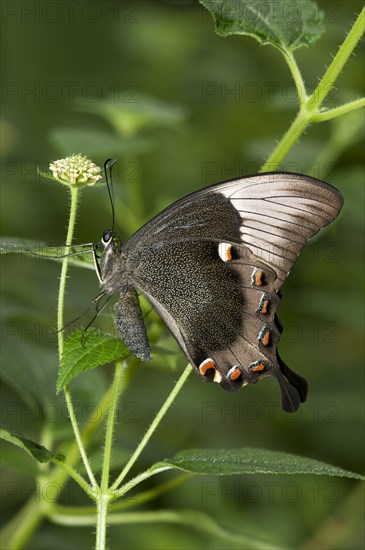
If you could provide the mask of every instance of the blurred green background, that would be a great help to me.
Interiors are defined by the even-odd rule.
[[[39,177],[36,166],[46,169],[49,162],[73,153],[85,153],[100,165],[108,156],[119,159],[115,188],[118,230],[124,239],[155,213],[174,200],[205,185],[257,171],[296,113],[295,93],[288,70],[279,52],[245,37],[220,38],[214,34],[212,17],[195,1],[135,1],[29,2],[2,2],[2,58],[1,235],[60,243],[64,241],[68,210],[67,188]],[[336,185],[346,198],[341,217],[307,246],[284,287],[280,317],[285,326],[279,353],[291,367],[309,380],[309,399],[294,416],[280,412],[278,387],[271,378],[231,396],[192,375],[136,467],[135,472],[182,449],[195,447],[230,448],[254,446],[302,454],[359,472],[363,469],[363,207],[364,203],[363,114],[358,111],[341,119],[309,128],[280,169],[308,173]],[[363,491],[356,481],[308,476],[235,476],[223,478],[196,478],[150,504],[144,509],[185,508],[205,511],[228,529],[245,531],[294,549],[363,549]],[[55,396],[57,350],[54,332],[60,264],[12,255],[2,260],[2,421],[38,442],[46,418],[52,431],[53,449],[71,434],[61,398]],[[134,448],[186,363],[165,328],[157,346],[177,353],[167,355],[155,353],[151,364],[139,364],[122,402],[115,442],[117,449],[115,472],[119,472],[127,453]],[[163,549],[239,548],[213,536],[179,526],[158,524],[145,526],[113,526],[110,530],[110,548]],[[309,90],[314,88],[363,5],[361,1],[319,1],[325,13],[326,32],[313,48],[297,50],[296,56]],[[11,518],[34,490],[34,464],[14,448],[3,445],[2,520]],[[75,242],[97,242],[112,220],[105,186],[83,191]],[[94,534],[91,528],[73,528],[44,523],[28,544],[27,549],[65,548],[82,549],[92,547]],[[71,385],[80,420],[89,418],[112,373],[110,365],[82,375]],[[84,311],[99,289],[93,271],[71,268],[65,314],[71,320]],[[363,51],[357,48],[325,104],[330,108],[361,95],[363,88]],[[70,482],[60,500],[66,504],[89,504]],[[113,324],[111,308],[95,325],[110,330]],[[155,314],[148,313],[152,341],[160,329]],[[101,438],[93,449],[94,465],[100,457]],[[156,477],[145,485],[154,487]]]

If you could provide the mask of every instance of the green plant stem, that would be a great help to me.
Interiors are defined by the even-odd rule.
[[[105,548],[106,540],[106,522],[109,503],[112,497],[112,493],[109,489],[109,477],[110,469],[113,434],[114,430],[122,379],[123,379],[124,369],[122,362],[116,362],[114,379],[112,386],[112,395],[107,420],[105,439],[104,451],[100,492],[97,499],[97,511],[96,534],[96,550],[101,550]]]
[[[325,98],[331,90],[337,78],[348,60],[361,37],[364,31],[365,21],[365,8],[363,8],[348,34],[319,83],[316,89],[308,100],[307,110],[312,111],[319,108],[322,104]]]
[[[64,391],[67,407],[70,419],[73,429],[76,440],[79,450],[81,456],[91,484],[94,489],[97,488],[97,483],[92,471],[81,436],[74,409],[70,392],[68,386],[64,386]]]
[[[352,111],[360,108],[365,106],[365,98],[360,98],[347,103],[346,103],[338,107],[326,110],[322,110],[322,111],[318,113],[314,113],[310,119],[314,122],[320,122],[329,120],[351,112]]]
[[[130,508],[135,507],[155,499],[161,495],[174,489],[178,486],[185,482],[193,477],[193,474],[189,473],[185,473],[153,488],[139,493],[121,501],[111,504],[110,509],[111,513],[116,511]]]
[[[64,345],[64,335],[63,331],[64,323],[64,306],[66,286],[67,276],[69,261],[69,256],[66,254],[62,261],[58,299],[57,327],[58,331],[58,341],[59,361],[61,364]],[[96,488],[97,484],[91,468],[89,462],[82,440],[75,413],[70,392],[67,386],[64,389],[64,393],[69,416],[80,452],[83,461],[90,481],[93,487]],[[76,219],[79,191],[78,187],[70,187],[71,202],[68,227],[66,239],[66,244],[72,243]]]
[[[130,497],[129,499],[125,499],[122,501],[111,503],[108,510],[111,513],[135,507],[155,499],[165,493],[169,492],[193,477],[193,474],[189,473],[185,473],[153,488],[139,493]],[[95,515],[95,506],[71,506],[59,504],[53,504],[50,514],[51,516],[55,514],[67,516],[90,516]]]
[[[106,537],[107,519],[107,515],[108,507],[111,497],[111,495],[103,493],[100,497],[97,502],[97,512],[96,533],[96,537],[95,550],[105,550],[106,546]],[[94,519],[95,522],[95,516]]]
[[[308,117],[304,107],[303,106],[285,134],[274,150],[261,168],[261,172],[273,171],[277,170],[279,164],[282,161],[299,138],[309,123]]]
[[[5,548],[8,550],[20,550],[27,542],[44,518],[50,514],[54,503],[49,503],[47,511],[43,505],[43,498],[41,494],[37,497],[33,495],[13,518],[8,523],[2,530],[2,542],[0,548]],[[99,404],[100,414],[96,421],[90,422],[86,425],[82,433],[82,438],[86,443],[90,441],[93,435],[99,428],[105,416],[109,409],[113,389],[111,386],[105,394]],[[47,481],[58,488],[57,495],[61,494],[63,486],[66,482],[68,478],[68,472],[64,469],[59,469],[48,477]],[[75,440],[67,451],[67,464],[71,467],[76,465],[80,458],[80,454],[78,445]],[[94,515],[94,524],[95,522],[95,513]],[[124,385],[123,390],[125,389],[126,385]]]
[[[86,492],[90,498],[95,498],[95,492],[91,489],[90,485],[86,482],[84,478],[68,464],[56,458],[51,461],[56,464],[62,469]]]
[[[110,488],[114,491],[117,489],[136,461],[156,429],[183,386],[192,370],[190,363],[185,369],[168,397],[155,417],[144,436],[124,468],[116,480]]]
[[[303,79],[301,73],[294,56],[292,51],[287,50],[283,50],[282,52],[291,72],[297,91],[300,106],[303,105],[307,101],[308,97]]]
[[[321,106],[325,98],[332,88],[337,78],[353,51],[363,33],[365,18],[365,7],[361,12],[347,36],[314,92],[308,97],[303,90],[304,84],[294,59],[292,55],[285,54],[285,58],[290,68],[297,87],[298,95],[302,95],[304,99],[296,116],[289,128],[261,168],[261,172],[276,170],[282,161],[299,138],[311,123],[323,121],[345,114],[364,105],[363,99],[356,100],[334,109],[320,111]]]
[[[172,469],[170,465],[165,465],[167,466],[162,466],[158,468],[152,468],[147,470],[136,476],[120,488],[115,490],[115,498],[119,498],[139,484],[152,476],[165,471]]]
[[[96,421],[90,421],[85,427],[82,433],[82,440],[89,444],[94,433],[98,431],[106,415],[110,409],[110,403],[112,399],[113,389],[112,385],[106,392],[98,405],[98,409],[101,412]],[[79,449],[76,441],[74,441],[67,453],[67,462],[70,466],[74,466],[79,461]],[[67,472],[60,470],[55,477],[58,483],[63,484],[66,480],[68,476]],[[124,391],[126,387],[125,383],[122,389]]]
[[[114,525],[148,523],[155,524],[158,522],[174,524],[185,526],[198,531],[206,532],[209,536],[234,543],[239,545],[239,548],[253,550],[278,550],[278,547],[266,541],[254,538],[243,533],[233,532],[220,526],[216,521],[207,514],[194,510],[159,510],[151,512],[132,512],[120,514],[111,514],[108,518],[108,523]],[[93,525],[95,516],[92,515],[76,517],[72,515],[56,514],[49,515],[49,519],[55,523],[62,525],[84,526]]]
[[[123,364],[118,361],[115,367],[115,374],[112,387],[112,396],[107,421],[103,462],[101,484],[102,493],[108,490],[109,482],[109,478],[113,433],[115,425],[115,421],[119,398],[122,379],[123,377]]]
[[[63,330],[64,324],[64,306],[66,286],[67,274],[69,262],[69,256],[66,254],[62,261],[58,298],[57,318],[58,340],[58,345],[59,359],[61,360],[63,354],[64,340],[64,334]],[[71,200],[68,227],[66,239],[66,244],[71,244],[73,237],[77,211],[79,193],[79,189],[76,187],[70,187],[70,196]]]
[[[314,160],[307,173],[312,174],[319,179],[326,180],[327,174],[333,170],[333,166],[344,150],[351,148],[351,146],[361,140],[363,128],[363,118],[359,117],[357,113],[353,112],[345,119],[337,119],[332,122],[329,136],[324,147],[319,152],[317,156]]]

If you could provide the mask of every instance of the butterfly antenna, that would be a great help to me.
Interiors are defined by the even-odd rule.
[[[112,170],[113,166],[117,163],[117,159],[107,159],[104,163],[104,172],[108,191],[112,212],[112,231],[114,231],[115,221],[114,195],[112,175]]]

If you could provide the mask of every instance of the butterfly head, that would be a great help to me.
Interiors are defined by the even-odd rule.
[[[99,245],[104,248],[102,255],[100,268],[101,274],[102,288],[108,293],[113,293],[125,288],[126,284],[125,267],[125,257],[122,253],[122,241],[113,230],[105,230]]]
[[[113,230],[107,230],[103,232],[103,233],[100,245],[104,247],[105,251],[108,247],[112,247],[116,252],[118,248],[120,250],[121,242],[119,238]]]

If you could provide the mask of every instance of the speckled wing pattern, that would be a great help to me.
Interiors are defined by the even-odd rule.
[[[139,230],[123,246],[130,283],[145,294],[167,325],[198,374],[206,381],[217,381],[226,391],[235,391],[247,384],[254,383],[264,376],[274,376],[280,385],[283,409],[294,412],[306,398],[307,386],[305,379],[290,370],[276,352],[282,329],[275,313],[280,301],[280,289],[307,240],[334,219],[340,211],[343,201],[341,194],[332,186],[308,176],[279,172],[261,174],[214,185],[187,196],[168,207]]]

